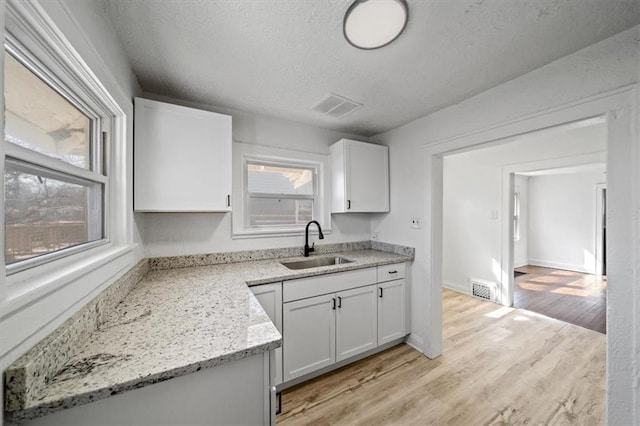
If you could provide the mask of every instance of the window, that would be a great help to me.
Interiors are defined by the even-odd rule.
[[[307,223],[312,220],[318,220],[324,231],[330,231],[330,215],[325,193],[328,186],[326,181],[327,177],[325,171],[328,167],[328,156],[309,153],[287,151],[282,149],[239,143],[234,143],[233,159],[233,236],[238,238],[253,236],[266,236],[296,234],[302,233]]]
[[[102,118],[84,103],[82,93],[73,93],[60,84],[58,79],[16,46],[6,45],[4,56],[5,118],[4,200],[5,218],[5,262],[8,272],[14,272],[82,250],[105,240],[106,219],[105,208],[108,179],[107,180],[101,130]]]
[[[520,193],[516,192],[513,199],[514,203],[513,218],[513,235],[514,241],[520,241]]]
[[[314,208],[316,204],[317,190],[316,178],[317,172],[315,168],[301,165],[271,163],[265,161],[248,160],[246,164],[247,182],[247,222],[251,228],[278,227],[304,225],[314,218]]]

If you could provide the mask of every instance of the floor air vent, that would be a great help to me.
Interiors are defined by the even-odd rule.
[[[486,300],[495,302],[496,284],[492,282],[478,279],[474,278],[470,278],[471,294],[476,297]]]

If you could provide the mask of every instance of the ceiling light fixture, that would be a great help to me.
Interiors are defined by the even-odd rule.
[[[343,25],[344,36],[349,43],[360,49],[370,50],[379,48],[387,45],[394,41],[403,32],[408,20],[408,6],[405,0],[356,0],[346,12]]]

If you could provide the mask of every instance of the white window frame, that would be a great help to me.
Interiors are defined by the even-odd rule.
[[[3,140],[4,148],[4,164],[11,163],[25,173],[39,173],[40,175],[66,182],[89,186],[93,184],[102,185],[101,214],[102,218],[100,226],[102,238],[52,252],[29,258],[6,266],[6,274],[11,275],[68,256],[108,243],[109,212],[109,178],[107,174],[109,167],[107,159],[104,154],[106,147],[102,144],[108,142],[102,131],[103,122],[108,122],[109,118],[96,113],[84,100],[89,94],[73,92],[62,84],[57,78],[55,73],[47,69],[14,38],[10,35],[6,35],[4,47],[7,52],[23,66],[89,118],[91,124],[89,168],[85,169],[68,163],[60,159]]]
[[[331,221],[329,199],[327,192],[330,185],[329,157],[326,155],[281,149],[272,147],[235,142],[233,146],[233,197],[232,220],[232,238],[272,237],[294,235],[303,235],[306,224],[287,226],[274,226],[254,227],[250,226],[248,207],[249,201],[247,166],[249,162],[312,169],[314,173],[314,196],[276,196],[280,198],[314,198],[313,219],[320,223],[324,233],[331,233]],[[267,195],[276,197],[275,193]],[[318,233],[314,228],[311,232]]]
[[[100,282],[87,283],[88,288],[77,296],[82,298],[115,274],[127,255],[132,254],[136,248],[131,229],[131,215],[125,212],[130,205],[126,191],[130,184],[126,168],[127,160],[127,115],[119,103],[55,25],[37,2],[25,2],[18,0],[7,0],[5,6],[4,43],[20,50],[20,56],[25,55],[29,64],[33,64],[49,78],[78,104],[88,106],[82,110],[91,110],[100,118],[99,137],[103,143],[102,156],[99,160],[104,178],[103,239],[65,250],[64,255],[40,264],[14,271],[7,270],[4,258],[4,237],[1,243],[3,250],[0,267],[4,275],[0,288],[0,308],[5,315],[20,311],[28,305],[89,275],[100,277]],[[22,155],[28,156],[36,153],[24,148],[8,146],[4,141],[1,145],[0,172],[4,192],[4,178],[5,156],[16,156],[15,149],[23,149]],[[67,167],[67,163],[48,157],[42,161],[48,162],[45,167],[52,169]],[[2,215],[4,223],[4,194],[2,198]],[[80,99],[70,94],[82,94]],[[113,88],[113,82],[109,80],[108,85]]]
[[[519,241],[521,236],[520,228],[521,224],[521,205],[520,192],[514,192],[513,201],[513,241]]]

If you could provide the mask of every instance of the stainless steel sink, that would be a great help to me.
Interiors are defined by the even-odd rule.
[[[311,268],[334,265],[353,263],[354,261],[350,260],[340,257],[319,257],[307,260],[291,262],[281,262],[281,264],[289,269],[294,270],[306,269]]]

